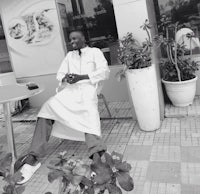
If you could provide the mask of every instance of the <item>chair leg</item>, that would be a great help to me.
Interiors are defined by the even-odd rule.
[[[102,98],[108,113],[110,118],[112,118],[112,117],[108,104],[104,95],[102,94],[100,94],[101,99]]]

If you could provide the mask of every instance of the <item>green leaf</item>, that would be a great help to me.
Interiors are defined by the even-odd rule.
[[[107,188],[109,192],[109,194],[122,194],[122,192],[120,188],[112,184],[108,184],[107,187]]]
[[[75,175],[74,175],[72,179],[72,184],[76,186],[78,186],[81,182],[83,178],[83,176]]]
[[[84,194],[95,194],[94,188],[90,188],[86,189],[83,193]]]
[[[3,156],[0,160],[0,176],[4,176],[5,178],[6,173],[10,172],[10,169],[12,161],[12,156],[9,152],[8,154],[4,155]]]
[[[113,160],[115,163],[119,163],[120,162],[121,164],[123,157],[123,155],[119,153],[115,152],[112,152],[111,155],[113,159]]]
[[[114,162],[112,156],[106,152],[104,155],[106,160],[106,163],[110,165],[111,169],[114,165]]]
[[[124,161],[124,162],[117,164],[115,165],[117,166],[115,166],[117,170],[124,172],[129,172],[131,169],[132,168],[131,165]]]
[[[19,186],[16,188],[17,194],[22,194],[25,190],[25,186]]]
[[[63,172],[58,170],[54,170],[50,172],[49,171],[48,177],[48,181],[51,183],[60,177],[64,176],[63,175]]]
[[[14,189],[14,185],[7,185],[3,187],[4,193],[7,194],[13,194]]]
[[[55,159],[53,160],[52,160],[49,162],[50,166],[58,166],[60,163],[60,159]]]
[[[123,189],[126,191],[132,191],[134,187],[133,180],[128,173],[124,172],[117,172],[117,179],[119,184],[122,188]]]
[[[88,170],[90,170],[90,167],[86,165],[78,165],[73,169],[72,173],[73,171],[73,174],[81,176],[85,176]]]
[[[81,182],[84,186],[91,187],[92,187],[93,183],[92,181],[85,177],[83,177]]]

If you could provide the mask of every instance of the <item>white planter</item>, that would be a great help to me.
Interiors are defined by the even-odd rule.
[[[138,122],[141,129],[141,130],[148,131],[152,131],[156,130],[160,128],[160,110],[159,103],[158,88],[157,84],[155,66],[153,65],[151,66],[146,68],[140,69],[128,70],[126,74],[126,76],[132,100],[135,110]]]
[[[188,106],[192,104],[195,96],[196,91],[196,87],[197,75],[195,78],[187,81],[175,82],[171,82],[163,80],[161,81],[164,83],[166,90],[167,94],[171,101],[174,106],[183,107]]]

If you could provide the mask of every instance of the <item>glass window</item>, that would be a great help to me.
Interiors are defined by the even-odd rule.
[[[68,36],[69,32],[75,29],[81,29],[85,34],[88,45],[102,49],[103,52],[108,61],[109,65],[113,65],[117,64],[117,50],[119,45],[118,40],[118,36],[115,18],[112,0],[66,0],[66,4],[58,3],[58,7],[60,12],[61,22],[63,29],[67,50],[72,50],[69,43]]]
[[[10,63],[9,58],[7,46],[4,34],[2,22],[0,17],[0,74],[3,73],[5,73],[12,72],[12,68]]]
[[[160,16],[164,14],[171,18],[172,22],[174,22],[174,23],[178,21],[181,24],[189,23],[190,27],[193,31],[195,33],[196,37],[200,38],[200,1],[198,0],[158,0],[154,1],[156,13],[157,21],[159,27]],[[195,47],[193,51],[193,54],[200,54],[200,50],[199,47]]]

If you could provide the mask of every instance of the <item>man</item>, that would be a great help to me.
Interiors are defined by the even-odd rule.
[[[85,42],[85,37],[81,31],[74,31],[70,33],[70,42],[73,48],[73,50],[66,55],[57,74],[57,79],[65,86],[64,89],[59,92],[45,103],[38,114],[38,118],[32,142],[28,154],[20,158],[15,164],[15,170],[21,170],[23,180],[17,184],[23,184],[28,181],[41,165],[40,160],[45,155],[48,141],[51,134],[58,137],[74,140],[85,141],[87,145],[91,159],[94,153],[98,153],[101,155],[106,151],[106,147],[101,138],[100,120],[98,110],[97,85],[102,81],[109,78],[109,70],[106,59],[100,49],[88,47]]]

